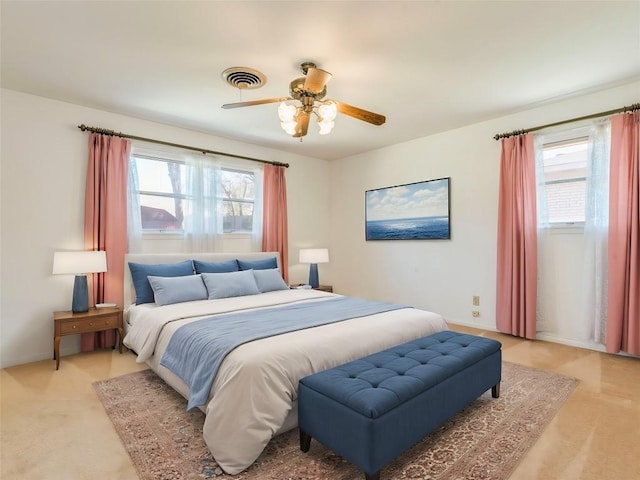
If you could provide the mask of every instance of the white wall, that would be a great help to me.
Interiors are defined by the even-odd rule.
[[[53,251],[83,249],[84,189],[86,170],[88,134],[80,131],[76,126],[83,123],[151,138],[269,160],[285,162],[291,165],[287,172],[289,225],[290,281],[294,283],[306,281],[308,267],[297,263],[298,248],[313,246],[322,247],[328,245],[329,166],[327,161],[300,156],[107,112],[2,89],[1,94],[1,211],[0,340],[0,366],[4,367],[52,357],[53,343],[52,311],[70,309],[73,276],[51,276]],[[63,337],[61,348],[62,355],[78,351],[78,336]]]
[[[495,325],[495,280],[497,201],[500,144],[492,139],[493,134],[612,109],[639,101],[640,81],[636,83],[551,104],[531,110],[336,161],[326,162],[121,115],[1,89],[1,105],[0,316],[0,365],[4,367],[52,357],[53,330],[52,311],[69,309],[73,278],[51,275],[53,252],[59,249],[82,249],[84,189],[87,152],[87,135],[76,128],[82,123],[153,138],[292,164],[287,173],[289,217],[290,283],[307,282],[308,266],[297,264],[298,248],[329,246],[331,263],[319,266],[321,283],[332,284],[338,293],[403,302],[442,313],[448,321],[492,329]],[[364,192],[368,189],[451,176],[452,206],[452,239],[439,241],[364,241]],[[62,354],[78,351],[77,337],[63,338]],[[471,318],[471,296],[481,295],[480,318]],[[568,270],[562,274],[568,283],[579,280]],[[559,315],[573,315],[573,309],[565,306]]]
[[[640,98],[640,82],[549,104],[519,113],[343,159],[331,164],[331,271],[334,290],[346,294],[403,302],[441,313],[449,322],[495,329],[497,213],[500,151],[500,143],[492,138],[494,134],[545,124],[608,110],[638,102]],[[365,241],[364,226],[364,190],[432,179],[451,176],[451,240],[411,241]],[[559,337],[572,334],[563,330],[560,315],[577,315],[581,313],[581,297],[562,294],[562,289],[557,297],[570,303],[556,309],[559,318],[545,327],[557,330],[548,334]],[[573,284],[582,286],[579,270],[559,261],[557,278],[563,278],[563,289],[571,293]],[[571,243],[576,241],[575,235],[555,239],[559,249],[557,257],[563,260],[562,249],[571,249]],[[471,317],[473,295],[479,295],[481,317]]]

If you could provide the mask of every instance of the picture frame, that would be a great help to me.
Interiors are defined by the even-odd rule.
[[[451,238],[450,210],[450,177],[436,179],[369,190],[365,190],[365,232],[366,240],[442,240]]]

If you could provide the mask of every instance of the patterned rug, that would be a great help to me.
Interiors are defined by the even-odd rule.
[[[186,401],[150,370],[146,370],[95,383],[94,387],[137,470],[141,480],[193,480],[198,479],[253,480],[349,480],[365,478],[356,468],[314,440],[307,454],[299,450],[297,429],[274,438],[252,466],[237,476],[226,475],[215,462],[202,439],[203,414],[198,410],[186,413]],[[386,480],[487,480],[505,480],[578,384],[576,379],[503,361],[503,376],[500,399],[492,399],[489,391],[441,427],[383,469],[382,478]]]

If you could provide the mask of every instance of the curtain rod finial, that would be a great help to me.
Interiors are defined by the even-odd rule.
[[[635,103],[627,107],[625,105],[624,109],[624,113],[628,113],[627,112],[631,113],[635,111],[640,109],[640,103]]]

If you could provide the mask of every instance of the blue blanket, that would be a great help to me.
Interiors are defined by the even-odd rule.
[[[259,310],[220,315],[192,322],[179,328],[173,335],[161,360],[161,364],[180,377],[190,387],[190,393],[187,410],[205,404],[219,367],[227,354],[237,347],[245,343],[267,337],[364,316],[409,307],[403,305],[371,301],[348,297],[342,297],[322,301],[276,307]]]

